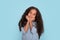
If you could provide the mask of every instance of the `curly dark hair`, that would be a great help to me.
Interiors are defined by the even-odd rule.
[[[32,6],[28,8],[27,8],[23,15],[22,16],[22,17],[18,24],[19,28],[20,32],[21,31],[21,27],[25,27],[23,26],[26,25],[27,21],[26,17],[25,19],[26,15],[28,15],[28,13],[29,13],[31,9],[35,9],[37,12],[36,16],[34,21],[36,22],[36,26],[37,32],[39,36],[39,40],[41,35],[44,31],[43,24],[43,22],[42,17],[40,11],[38,10],[39,9],[33,6]]]

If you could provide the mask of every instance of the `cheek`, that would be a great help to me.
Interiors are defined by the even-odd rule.
[[[28,15],[30,18],[30,13]]]

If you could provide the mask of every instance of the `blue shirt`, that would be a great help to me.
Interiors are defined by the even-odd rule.
[[[32,30],[30,30],[30,27],[26,33],[23,28],[22,26],[21,30],[22,28],[22,40],[39,40],[37,31],[36,26],[36,22],[33,22]]]

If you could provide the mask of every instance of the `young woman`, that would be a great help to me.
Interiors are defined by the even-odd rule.
[[[22,40],[39,40],[41,35],[43,32],[44,31],[43,26],[43,22],[41,14],[39,10],[38,9],[38,8],[32,6],[28,8],[27,8],[23,15],[22,16],[22,17],[18,24],[19,26],[20,31],[22,31]]]

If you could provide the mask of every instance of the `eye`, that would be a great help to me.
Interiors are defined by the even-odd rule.
[[[32,12],[29,13],[32,14]]]

